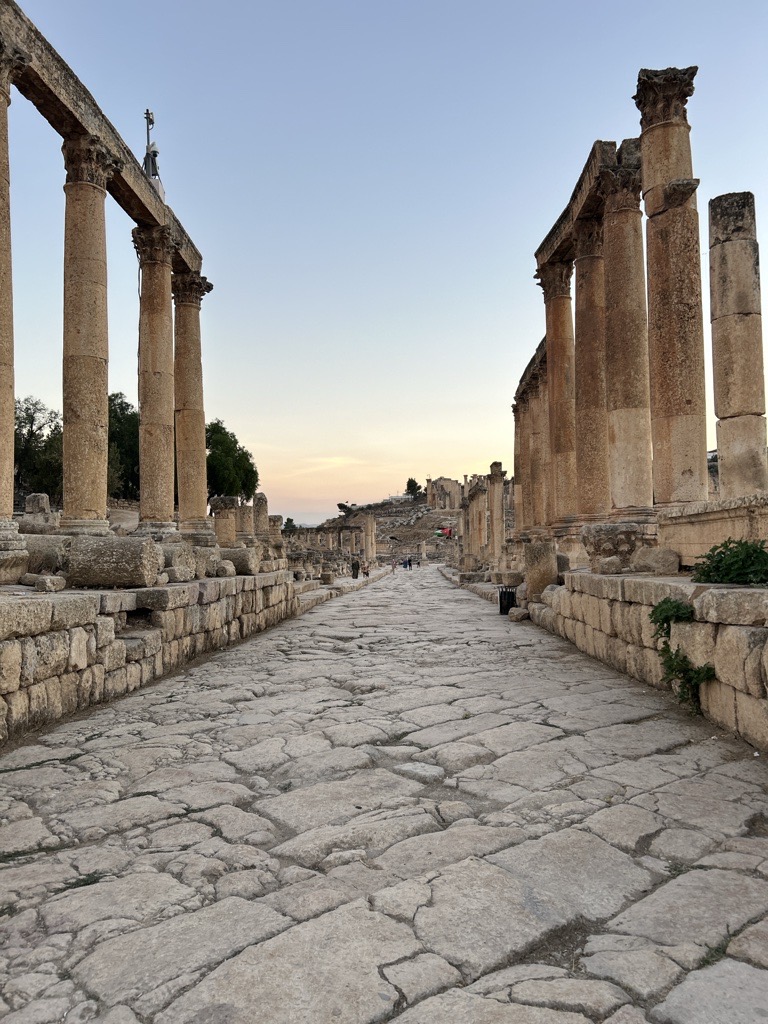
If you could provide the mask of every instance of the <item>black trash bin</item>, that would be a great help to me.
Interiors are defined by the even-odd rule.
[[[516,588],[509,586],[499,586],[499,613],[506,616],[511,608],[516,607]]]

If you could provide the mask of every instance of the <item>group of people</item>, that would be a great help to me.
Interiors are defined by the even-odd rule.
[[[410,556],[403,559],[402,564],[402,569],[412,570],[413,566],[413,560]],[[394,573],[397,565],[397,560],[393,558],[392,563],[392,573]],[[417,568],[420,568],[420,559],[416,559],[416,564]]]
[[[368,562],[364,562],[362,565],[356,557],[351,563],[352,579],[358,579],[361,571],[365,578],[369,578],[370,574],[370,566]]]

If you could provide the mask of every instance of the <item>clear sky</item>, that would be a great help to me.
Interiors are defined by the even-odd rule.
[[[483,472],[498,458],[512,472],[513,428],[511,405],[517,381],[544,332],[543,300],[533,280],[534,251],[566,203],[595,139],[619,140],[639,134],[639,114],[632,100],[639,67],[700,66],[695,93],[688,105],[705,251],[708,198],[729,191],[754,190],[763,249],[768,242],[768,62],[768,4],[743,0],[648,0],[643,4],[514,0],[218,0],[22,0],[21,6],[83,82],[140,160],[144,153],[144,108],[152,108],[166,198],[198,246],[215,291],[202,304],[207,419],[220,417],[254,455],[272,512],[312,524],[336,512],[337,501],[368,502],[403,490],[407,478]],[[63,169],[59,137],[17,92],[10,108],[18,396],[32,394],[61,409]],[[137,402],[137,268],[128,218],[108,199],[110,388]]]

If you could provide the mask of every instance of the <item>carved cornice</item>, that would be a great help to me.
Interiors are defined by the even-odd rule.
[[[637,92],[633,98],[641,114],[641,125],[644,130],[658,124],[673,121],[687,123],[686,101],[694,92],[693,80],[698,70],[695,65],[684,69],[672,68],[661,70],[642,69],[638,76]]]
[[[104,189],[111,178],[123,169],[123,161],[114,156],[94,135],[79,135],[65,139],[62,148],[65,163],[67,183],[86,183]]]
[[[213,289],[213,285],[203,276],[194,272],[186,272],[182,273],[174,273],[172,277],[172,292],[177,305],[184,304],[195,305],[199,310],[203,297]]]
[[[538,282],[543,291],[545,302],[549,302],[553,298],[561,296],[570,297],[570,284],[573,271],[573,261],[562,261],[545,263],[539,267],[535,275]]]
[[[617,166],[613,168],[602,168],[600,175],[600,187],[604,200],[604,214],[616,213],[623,210],[640,211],[641,172],[639,168],[631,167]]]
[[[595,217],[576,220],[574,224],[575,258],[594,257],[602,256],[603,248],[603,231],[602,218]]]
[[[171,264],[176,248],[172,238],[170,228],[165,225],[142,225],[133,229],[132,234],[133,242],[141,264],[152,263]]]
[[[29,55],[18,49],[0,40],[0,90],[8,99],[10,95],[10,87],[19,72],[29,65],[31,59]]]

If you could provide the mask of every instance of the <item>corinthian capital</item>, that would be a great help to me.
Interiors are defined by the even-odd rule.
[[[0,91],[9,98],[10,86],[16,77],[30,62],[30,57],[22,51],[0,40]]]
[[[65,163],[67,183],[87,183],[105,189],[108,181],[123,168],[123,162],[113,155],[97,137],[86,135],[79,135],[65,139],[62,148]]]
[[[203,276],[195,272],[185,272],[181,273],[174,273],[172,277],[172,291],[176,304],[191,304],[200,308],[202,298],[213,289],[213,285]]]
[[[616,167],[600,169],[600,190],[604,200],[604,213],[615,213],[622,210],[638,211],[640,202],[641,180],[641,173],[639,167],[626,167],[617,165]]]
[[[152,263],[158,263],[171,264],[172,258],[176,250],[176,246],[172,239],[170,227],[163,225],[142,225],[134,228],[132,232],[133,242],[141,264]]]
[[[644,130],[660,123],[672,121],[687,123],[686,104],[688,99],[694,92],[693,80],[698,70],[695,65],[684,69],[670,68],[662,70],[641,69],[638,76],[637,92],[633,98],[641,114],[641,125]]]
[[[576,220],[574,223],[575,259],[586,257],[601,256],[603,248],[603,232],[602,219],[596,217]]]
[[[565,261],[545,263],[539,267],[535,275],[544,294],[545,303],[554,297],[561,296],[570,297],[570,285],[573,269],[573,264],[571,260]]]

